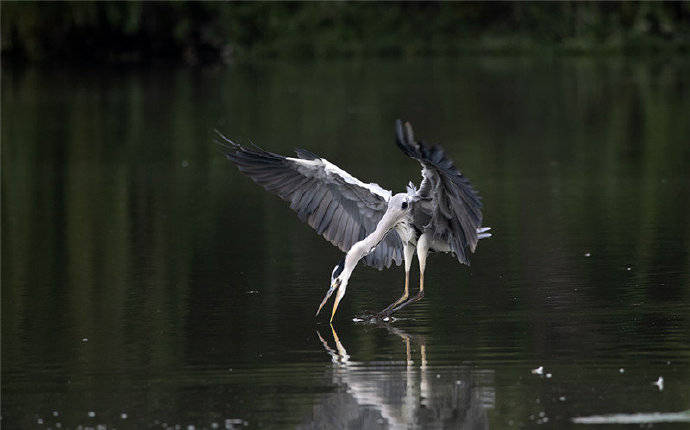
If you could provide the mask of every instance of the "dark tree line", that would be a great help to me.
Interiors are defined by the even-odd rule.
[[[471,52],[528,53],[551,51],[571,53],[616,52],[624,53],[687,52],[690,45],[690,2],[595,3],[581,2],[527,3],[324,3],[220,3],[76,2],[72,3],[3,3],[2,8],[2,52],[4,58],[38,61],[73,60],[120,63],[156,60],[183,61],[189,63],[226,61],[266,57],[299,57],[457,55]]]

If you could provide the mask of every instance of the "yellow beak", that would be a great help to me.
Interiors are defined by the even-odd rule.
[[[338,285],[337,281],[336,283],[333,283],[327,292],[320,305],[317,311],[315,316],[318,316],[319,313],[322,308],[336,289],[337,289]]]
[[[343,296],[344,295],[339,293],[336,297],[335,299],[331,317],[330,320],[331,324],[332,322],[338,306]]]

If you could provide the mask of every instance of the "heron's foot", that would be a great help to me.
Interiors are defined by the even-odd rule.
[[[404,295],[381,311],[376,314],[374,317],[381,320],[385,320],[391,316],[394,311],[395,313],[395,308],[407,300],[409,296],[406,292]]]
[[[371,315],[370,319],[385,322],[391,321],[396,319],[392,315],[396,312],[402,309],[408,305],[415,302],[421,300],[424,296],[424,292],[419,292],[418,294],[406,300],[399,302],[394,303],[390,306],[378,313],[373,315]]]
[[[414,303],[420,301],[424,296],[424,291],[420,290],[416,295],[398,305],[398,306],[392,309],[391,314],[396,312],[402,309],[412,303]]]

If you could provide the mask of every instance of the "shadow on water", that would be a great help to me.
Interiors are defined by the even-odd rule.
[[[333,326],[330,327],[335,349],[331,347],[317,330],[317,336],[332,359],[331,379],[337,390],[316,401],[310,420],[300,428],[448,428],[490,428],[486,410],[494,408],[495,396],[493,385],[494,371],[482,370],[469,366],[451,366],[435,367],[427,360],[427,349],[424,335],[411,335],[400,329],[386,324],[378,324],[391,334],[400,338],[404,345],[403,361],[373,362],[362,362],[351,359]]]

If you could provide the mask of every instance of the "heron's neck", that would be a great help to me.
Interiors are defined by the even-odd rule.
[[[371,252],[373,248],[377,246],[383,239],[390,229],[394,227],[396,221],[385,214],[383,218],[379,222],[374,232],[352,245],[345,258],[345,263],[344,270],[347,274],[348,278],[360,260]]]

